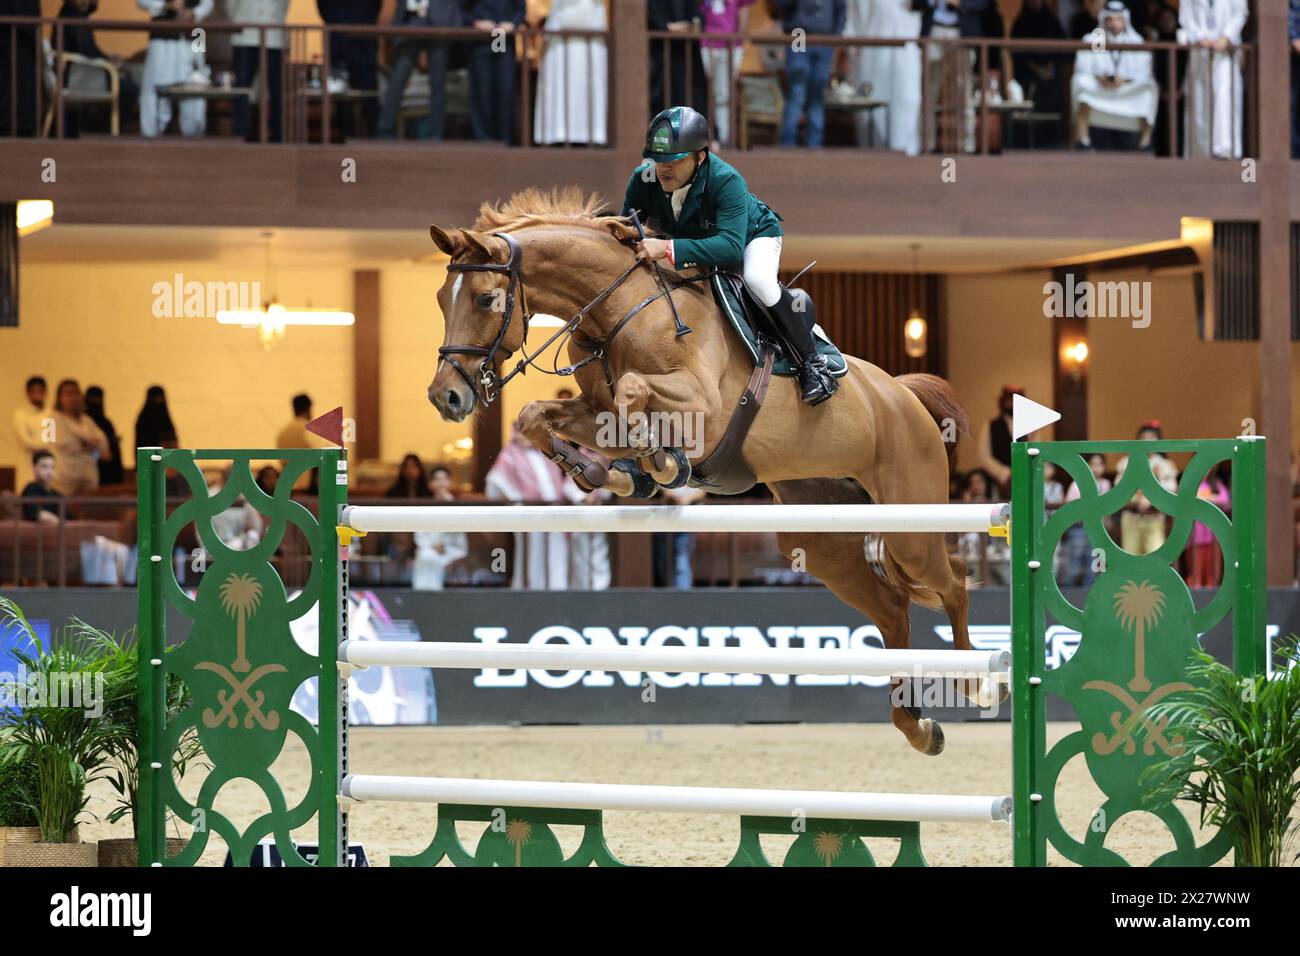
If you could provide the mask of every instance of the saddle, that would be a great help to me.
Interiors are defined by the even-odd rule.
[[[719,308],[739,337],[756,365],[760,365],[762,352],[760,340],[765,338],[772,343],[777,352],[772,374],[783,377],[798,375],[796,365],[788,356],[789,349],[785,345],[765,307],[752,296],[740,275],[719,271],[711,277],[710,282]],[[842,377],[847,371],[847,363],[842,354],[817,323],[815,306],[807,291],[800,289],[789,289],[792,295],[803,302],[802,314],[815,342],[818,352],[826,361],[828,370],[833,377]]]

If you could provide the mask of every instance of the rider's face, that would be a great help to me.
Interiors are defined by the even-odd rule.
[[[684,186],[693,177],[697,161],[696,154],[690,154],[673,162],[655,164],[657,178],[664,192],[671,192]]]

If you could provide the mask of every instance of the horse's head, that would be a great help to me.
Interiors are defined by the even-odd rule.
[[[502,362],[521,347],[525,331],[524,307],[520,301],[518,247],[500,236],[431,226],[431,235],[437,247],[451,258],[447,279],[436,297],[444,317],[445,335],[437,370],[428,390],[428,398],[446,421],[461,422],[473,411],[480,398],[490,401],[495,396],[497,373]]]

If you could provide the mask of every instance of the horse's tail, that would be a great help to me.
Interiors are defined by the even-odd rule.
[[[952,386],[944,379],[928,373],[911,373],[896,377],[896,381],[914,394],[920,401],[939,427],[944,440],[950,471],[953,466],[957,443],[960,438],[969,436],[971,432],[971,423],[968,413],[961,404]]]
[[[897,376],[896,381],[915,395],[939,427],[944,440],[949,469],[953,468],[958,438],[969,436],[971,429],[970,418],[950,384],[940,377],[925,373],[913,373]],[[886,581],[905,591],[910,601],[924,607],[939,608],[942,604],[940,595],[932,589],[924,586],[910,577],[898,563],[886,547],[881,547],[879,557],[879,567]],[[967,583],[968,589],[976,585],[968,576]]]

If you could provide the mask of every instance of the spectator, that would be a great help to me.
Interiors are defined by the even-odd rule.
[[[329,35],[330,69],[330,80],[336,81],[338,90],[377,91],[378,43],[377,37],[331,31]],[[382,0],[317,0],[317,8],[323,22],[330,25],[376,25],[382,8]],[[377,128],[378,106],[376,99],[364,98],[361,107],[364,128],[363,135],[368,135]],[[352,109],[340,109],[340,131],[345,138],[354,135],[354,118]],[[332,93],[336,87],[330,86]]]
[[[266,77],[259,77],[260,50],[262,32],[254,28],[246,28],[232,35],[231,41],[235,84],[240,87],[251,87],[256,77],[260,82],[254,89],[253,101],[261,104],[259,90],[265,82],[268,111],[268,141],[280,142],[282,138],[282,94],[284,30],[265,30],[266,60]],[[285,23],[290,0],[227,0],[227,13],[231,21],[254,23]],[[260,141],[260,131],[250,130],[251,105],[248,98],[240,97],[234,102],[233,131],[237,137],[245,137],[252,141]]]
[[[689,532],[666,532],[653,535],[652,550],[655,568],[655,586],[668,587],[678,590],[690,590],[694,585],[692,562],[694,535]],[[675,489],[660,489],[665,504],[676,506],[695,505],[707,496],[703,490],[686,486]]]
[[[241,494],[224,510],[212,517],[212,526],[217,536],[226,546],[236,550],[247,550],[254,547],[261,540],[263,527],[262,515]],[[208,496],[213,499],[231,479],[232,467],[228,465],[221,473],[219,479],[208,486]]]
[[[1080,39],[1094,32],[1100,25],[1098,18],[1098,13],[1104,0],[1084,0],[1070,21],[1068,32],[1070,38]]]
[[[708,103],[706,76],[699,44],[687,39],[678,40],[650,39],[650,112],[652,116],[674,105],[686,105],[708,117]],[[649,30],[658,32],[689,33],[700,25],[698,0],[647,0],[647,23]]]
[[[978,440],[980,465],[991,479],[1000,496],[1004,497],[1010,494],[1012,426],[1012,418],[1015,395],[1025,396],[1025,390],[1015,385],[1005,385],[1000,394],[998,402],[999,415],[987,422],[981,432]]]
[[[1062,85],[1067,57],[1056,51],[1040,50],[1013,53],[1013,73],[1026,98],[1032,102],[1036,112],[1062,113],[1063,104]],[[1026,39],[1065,40],[1066,35],[1060,21],[1045,0],[1026,0],[1022,10],[1013,23],[1010,36],[1014,39]]]
[[[37,86],[43,75],[38,69],[41,59],[41,39],[37,26],[13,26],[0,24],[0,136],[34,136],[37,131]],[[0,10],[7,16],[41,17],[40,0],[8,0]]]
[[[710,38],[711,34],[744,34],[748,33],[749,8],[755,0],[704,0],[701,4],[703,33],[707,35],[701,39],[701,50],[704,70],[712,91],[711,103],[713,110],[716,141],[723,146],[731,146],[731,106],[733,90],[737,89],[744,50],[743,41],[728,41]]]
[[[1239,158],[1242,154],[1242,111],[1244,82],[1239,51],[1229,51],[1229,46],[1240,44],[1248,13],[1246,0],[1182,0],[1179,6],[1179,18],[1185,42],[1194,46],[1189,56],[1185,85],[1185,133],[1184,155],[1193,158]]]
[[[1189,568],[1187,583],[1189,587],[1214,588],[1221,584],[1223,571],[1223,553],[1214,534],[1208,526],[1198,521],[1194,524],[1191,542],[1188,548]],[[1227,484],[1215,469],[1206,474],[1198,489],[1198,497],[1209,501],[1227,514],[1231,509],[1231,495]]]
[[[1288,0],[1288,33],[1292,50],[1291,57],[1291,149],[1293,158],[1300,158],[1300,0]]]
[[[489,500],[522,503],[544,503],[575,502],[585,497],[579,488],[565,477],[559,468],[529,442],[515,425],[509,443],[499,454],[486,476],[485,491]],[[511,587],[535,590],[566,590],[569,586],[568,536],[564,533],[532,532],[514,532],[514,563]]]
[[[396,138],[398,118],[410,77],[421,54],[425,57],[427,68],[429,111],[421,137],[440,142],[444,136],[446,109],[446,81],[452,42],[422,38],[398,38],[393,44],[393,58],[379,118],[378,136],[382,138]],[[394,26],[415,27],[456,27],[462,25],[458,0],[398,0],[393,20]]]
[[[23,519],[49,525],[59,524],[60,506],[54,502],[63,497],[54,487],[55,467],[55,457],[50,451],[43,450],[33,453],[31,460],[33,479],[24,485],[21,491],[21,497],[25,499],[54,499],[47,504],[28,504],[23,506]]]
[[[178,435],[170,415],[164,389],[160,386],[154,385],[147,390],[145,402],[137,417],[135,425],[135,448],[178,447]]]
[[[1068,528],[1063,537],[1063,558],[1060,578],[1062,587],[1089,587],[1094,583],[1096,573],[1091,544],[1083,524],[1077,523]],[[1111,483],[1105,476],[1105,457],[1100,454],[1093,454],[1087,459],[1096,487],[1096,494],[1100,496],[1111,490]],[[1073,482],[1063,498],[1066,503],[1079,499],[1082,495],[1078,482]]]
[[[808,45],[796,38],[786,54],[787,92],[782,124],[781,145],[791,147],[796,145],[799,119],[806,116],[805,145],[810,148],[819,148],[823,145],[824,127],[824,93],[829,80],[835,51],[833,47]],[[806,35],[840,35],[844,31],[847,15],[845,0],[774,0],[781,16],[783,28],[787,34],[799,29]]]
[[[399,468],[398,476],[384,495],[388,498],[412,499],[419,498],[432,498],[434,494],[426,477],[423,464],[418,456],[412,453],[405,456]]]
[[[1092,129],[1098,129],[1098,145],[1126,149],[1149,150],[1159,99],[1159,90],[1153,75],[1153,60],[1151,52],[1109,49],[1113,44],[1135,44],[1144,42],[1143,37],[1132,27],[1128,9],[1122,0],[1108,0],[1102,11],[1102,26],[1087,38],[1093,46],[1077,52],[1071,87],[1075,142],[1080,149],[1092,149]]]
[[[293,397],[292,404],[294,416],[277,434],[276,448],[318,448],[333,447],[332,443],[307,430],[306,426],[313,418],[311,397],[303,392]],[[303,472],[293,485],[293,490],[314,493],[319,486],[319,477],[317,469],[312,468]],[[282,462],[282,467],[287,466],[287,462]]]
[[[1181,155],[1183,136],[1181,125],[1175,120],[1175,133],[1177,140],[1171,153],[1169,144],[1170,102],[1167,96],[1160,96],[1153,139],[1156,155],[1162,156]],[[1153,42],[1178,43],[1178,11],[1163,2],[1157,2],[1150,18],[1151,25],[1147,32]],[[1153,62],[1156,84],[1162,88],[1168,84],[1170,55],[1174,57],[1175,73],[1174,77],[1175,91],[1182,88],[1186,67],[1186,57],[1163,50],[1154,52]]]
[[[277,483],[280,473],[277,469],[270,465],[266,465],[259,469],[256,475],[255,482],[260,489],[269,496],[274,496],[276,483]]]
[[[433,532],[421,531],[414,534],[415,553],[412,574],[412,588],[416,590],[440,590],[444,587],[447,567],[468,556],[468,537],[462,532]],[[450,471],[446,466],[436,464],[430,472],[427,486],[432,498],[439,503],[455,502]]]
[[[1056,477],[1056,465],[1047,461],[1044,465],[1044,493],[1043,502],[1045,511],[1049,514],[1061,507],[1065,500],[1065,492],[1063,484]]]
[[[468,0],[466,11],[473,27],[492,37],[470,44],[469,51],[470,105],[472,130],[474,139],[500,141],[508,144],[514,141],[515,129],[517,69],[514,31],[525,23],[525,0]]]
[[[960,138],[953,144],[949,135],[940,144],[940,149],[959,148],[972,153],[976,147],[974,97],[970,94],[971,79],[979,61],[976,50],[948,44],[931,44],[926,65],[930,87],[939,106],[933,115],[943,112],[950,117],[963,116]],[[962,38],[1003,37],[1004,26],[996,4],[990,0],[915,0],[923,15],[921,34],[935,39],[952,40]],[[990,76],[995,78],[1001,75],[1001,49],[990,45],[987,61]]]
[[[540,144],[573,143],[604,145],[607,141],[607,52],[605,42],[599,39],[574,37],[563,39],[546,39],[539,70],[534,122],[534,141]],[[606,30],[607,24],[604,0],[554,0],[545,23],[545,30]],[[721,0],[727,4],[737,0]]]
[[[167,129],[172,117],[173,99],[159,95],[157,88],[187,82],[195,72],[202,73],[206,69],[202,52],[195,52],[191,32],[195,24],[206,19],[212,12],[214,0],[136,0],[138,6],[149,14],[155,23],[176,23],[176,29],[155,32],[150,35],[140,95],[140,126],[142,135],[151,138],[159,136]],[[200,136],[206,132],[206,101],[201,97],[190,97],[179,100],[179,125],[182,136]]]
[[[1009,582],[1009,551],[1004,543],[998,539],[991,539],[983,533],[961,533],[957,539],[957,552],[972,572],[989,583],[1002,585]],[[997,500],[996,487],[992,476],[982,469],[974,469],[966,475],[961,494],[961,501],[965,503],[983,503]]]
[[[100,457],[98,463],[99,487],[121,484],[125,478],[124,465],[121,458],[120,439],[115,427],[105,414],[104,393],[101,386],[90,386],[85,392],[85,404],[86,412],[104,434],[108,442],[108,454]]]
[[[1139,489],[1127,505],[1121,516],[1121,547],[1132,554],[1142,555],[1157,551],[1166,541],[1166,515],[1154,509],[1147,497]],[[1152,453],[1148,457],[1151,472],[1161,487],[1172,494],[1177,492],[1178,472],[1172,461],[1158,453]],[[1163,438],[1160,423],[1154,420],[1142,424],[1137,435],[1138,440],[1157,441]],[[1116,481],[1121,481],[1129,462],[1128,456],[1123,456],[1118,465]]]
[[[887,109],[862,111],[857,118],[857,135],[859,146],[871,142],[884,142],[889,149],[916,156],[920,151],[921,81],[921,52],[916,43],[899,46],[876,46],[855,48],[849,52],[850,71],[855,87],[870,86],[872,97],[887,101]],[[874,38],[913,39],[920,36],[922,17],[910,0],[849,0],[846,35]]]
[[[58,384],[53,414],[54,440],[51,445],[55,460],[54,486],[63,496],[72,497],[93,491],[97,488],[99,473],[96,458],[106,455],[109,449],[107,437],[85,412],[83,396],[79,385],[75,380],[67,379]]]
[[[21,488],[32,479],[32,456],[36,451],[47,450],[50,420],[44,407],[47,391],[47,381],[41,376],[32,376],[25,382],[26,402],[13,412],[13,426],[19,449],[19,462],[15,478],[17,487]]]
[[[119,67],[123,59],[118,55],[107,53],[98,47],[93,30],[88,26],[64,25],[63,30],[63,51],[93,60],[108,61]],[[60,20],[87,21],[98,9],[98,0],[64,0],[57,15]],[[119,105],[123,113],[130,113],[127,104],[138,100],[138,91],[130,73],[120,69],[118,73],[119,88],[118,95]],[[64,72],[64,85],[75,84],[80,77],[91,74],[102,88],[107,88],[104,71],[79,64],[69,63]],[[80,132],[83,108],[64,108],[64,138],[77,138]],[[56,27],[50,27],[50,46],[57,49]],[[102,127],[106,132],[109,126],[106,122]]]

